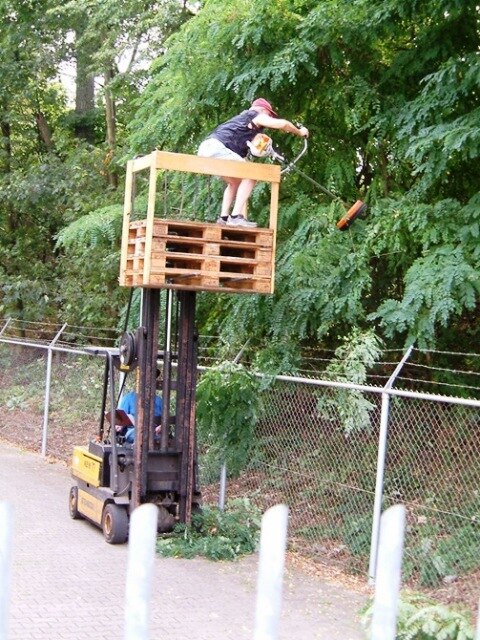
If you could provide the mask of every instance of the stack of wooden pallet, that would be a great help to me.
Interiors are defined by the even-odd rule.
[[[267,294],[273,292],[274,256],[274,234],[273,229],[233,227],[201,222],[177,221],[154,218],[151,238],[146,220],[130,222],[127,249],[120,276],[120,283],[125,286],[184,289],[242,293],[260,293]]]

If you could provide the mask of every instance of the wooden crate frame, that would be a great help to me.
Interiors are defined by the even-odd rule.
[[[169,288],[249,293],[274,293],[276,235],[280,178],[280,166],[276,165],[216,159],[156,150],[149,155],[129,161],[127,165],[119,284],[122,286],[131,287]],[[224,227],[210,223],[161,220],[155,217],[155,204],[157,188],[157,174],[159,170],[175,171],[217,176],[252,179],[269,183],[271,188],[269,228],[258,228]],[[190,261],[185,257],[185,265],[176,268],[181,271],[175,276],[174,269],[164,268],[161,274],[158,269],[159,253],[158,229],[160,224],[167,224],[166,238],[168,242],[168,224],[173,229],[176,223],[192,229],[192,236],[184,241],[185,246],[194,256]],[[136,173],[149,170],[149,188],[146,220],[131,222]],[[229,261],[225,258],[222,266],[218,267],[219,257],[228,246],[233,253],[230,263],[237,269],[239,264],[245,264],[244,273],[239,274],[224,272]],[[195,250],[195,233],[202,246],[201,253]],[[132,261],[132,244],[141,249]],[[237,243],[227,236],[230,231],[230,236],[240,238]],[[184,256],[179,254],[177,264]],[[165,257],[166,265],[168,253]]]

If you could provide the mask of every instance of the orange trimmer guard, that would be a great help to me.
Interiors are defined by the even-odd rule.
[[[349,228],[350,226],[356,218],[367,210],[367,205],[363,202],[361,200],[357,200],[341,219],[337,222],[336,226],[338,229],[343,231]]]

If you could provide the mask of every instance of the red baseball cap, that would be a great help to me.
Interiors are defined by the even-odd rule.
[[[253,101],[251,106],[255,108],[255,106],[264,108],[268,110],[270,116],[275,117],[277,117],[277,113],[274,110],[271,105],[266,99],[262,98],[258,98]]]

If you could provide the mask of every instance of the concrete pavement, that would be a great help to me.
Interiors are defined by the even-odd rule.
[[[45,461],[41,456],[15,448],[0,441],[0,500],[10,503],[14,510],[12,597],[10,607],[8,640],[117,640],[123,638],[123,618],[128,545],[110,545],[105,542],[101,530],[83,520],[73,521],[68,514],[68,492],[72,482],[65,464]],[[213,562],[203,559],[191,560],[156,558],[151,606],[150,640],[252,640],[258,556],[252,556],[235,563]],[[324,582],[287,565],[279,640],[363,640],[365,636],[358,621],[357,613],[364,601],[364,597],[343,587]]]

